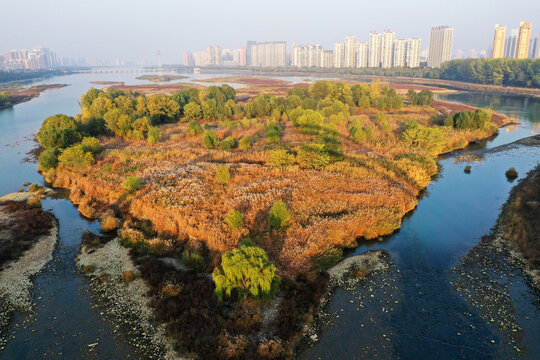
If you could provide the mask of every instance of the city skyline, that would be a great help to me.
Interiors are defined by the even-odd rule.
[[[329,5],[313,6],[313,2],[301,1],[292,3],[281,1],[256,5],[243,0],[225,4],[214,1],[206,1],[187,3],[159,0],[149,5],[142,0],[109,2],[98,0],[91,3],[56,0],[53,12],[47,2],[31,0],[29,2],[4,4],[2,10],[7,15],[0,25],[0,32],[14,34],[2,40],[0,54],[13,49],[31,49],[40,45],[55,49],[60,56],[95,57],[114,62],[116,58],[128,61],[149,61],[156,64],[155,52],[159,49],[162,55],[162,63],[181,63],[183,51],[194,52],[204,44],[219,45],[223,48],[237,48],[244,45],[247,40],[254,39],[261,42],[279,40],[294,43],[306,43],[319,44],[328,50],[346,34],[367,34],[372,30],[388,28],[404,38],[417,37],[423,39],[424,51],[427,47],[430,28],[439,24],[449,24],[455,29],[454,40],[454,54],[488,51],[492,41],[494,23],[510,24],[525,21],[533,24],[533,37],[538,33],[534,24],[540,24],[540,5],[530,1],[517,0],[510,6],[503,1],[456,2],[433,7],[425,0],[415,5],[415,11],[410,13],[411,4],[394,1],[383,7],[378,4],[354,4],[338,0]],[[322,25],[330,19],[337,19],[330,28]],[[25,19],[23,25],[15,19]],[[464,14],[463,7],[471,9]],[[24,24],[33,24],[32,30]],[[119,47],[118,38],[123,39]],[[35,9],[28,13],[28,8]]]

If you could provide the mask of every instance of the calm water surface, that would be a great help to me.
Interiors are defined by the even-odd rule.
[[[475,256],[482,236],[489,233],[512,186],[503,175],[508,167],[515,166],[521,177],[540,160],[540,155],[536,149],[520,147],[502,152],[490,153],[490,149],[540,132],[540,103],[536,99],[468,94],[446,95],[447,100],[491,108],[509,115],[521,124],[502,130],[497,137],[482,144],[441,158],[441,173],[430,186],[415,210],[407,216],[400,231],[382,241],[363,244],[350,255],[359,254],[370,249],[388,249],[394,264],[392,269],[360,285],[352,291],[337,289],[326,309],[332,320],[322,326],[319,341],[300,355],[303,359],[412,358],[464,359],[469,358],[540,358],[540,316],[537,294],[532,292],[520,271],[508,265],[503,257],[492,256],[478,268]],[[60,223],[60,240],[53,259],[35,279],[34,297],[35,311],[29,314],[16,314],[10,331],[13,337],[0,354],[0,359],[108,358],[113,359],[140,358],[135,349],[102,316],[92,300],[86,281],[76,270],[74,258],[79,249],[81,236],[86,228],[97,231],[99,224],[82,219],[68,200],[44,200],[44,208],[52,210]],[[134,78],[142,74],[122,73],[80,74],[47,79],[37,83],[64,83],[70,86],[45,92],[31,101],[0,112],[0,194],[14,192],[26,181],[43,183],[35,164],[23,161],[34,145],[32,138],[44,118],[55,113],[74,115],[79,112],[78,98],[91,87],[104,87],[89,83],[95,80],[123,81],[127,84],[149,83]],[[483,154],[483,160],[472,164],[472,172],[468,175],[463,172],[464,163],[456,163],[456,156],[461,153]],[[199,79],[227,75],[223,74],[193,75],[179,82],[195,82]],[[293,82],[303,81],[306,77],[280,77]],[[98,342],[99,346],[90,351],[87,345]]]

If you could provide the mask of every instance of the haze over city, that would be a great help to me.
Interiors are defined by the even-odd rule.
[[[288,2],[281,0],[264,3],[240,0],[232,3],[217,1],[201,1],[193,2],[158,0],[150,3],[145,1],[108,1],[102,0],[73,2],[65,0],[43,1],[32,0],[25,2],[11,2],[3,5],[4,16],[0,25],[2,33],[11,35],[2,39],[0,53],[4,53],[12,49],[31,49],[37,46],[45,46],[55,50],[61,56],[96,58],[107,61],[118,60],[156,63],[156,50],[160,50],[162,63],[182,63],[182,52],[202,50],[208,45],[218,45],[224,48],[237,48],[245,45],[247,40],[266,41],[281,40],[287,42],[288,48],[293,43],[306,43],[319,44],[326,49],[332,49],[334,43],[339,42],[347,35],[356,35],[359,41],[367,41],[369,32],[390,29],[405,38],[418,37],[422,39],[422,50],[427,49],[431,26],[448,25],[454,28],[453,54],[468,56],[488,52],[493,39],[494,24],[505,24],[510,29],[519,27],[520,20],[532,23],[532,36],[539,34],[535,26],[540,26],[540,12],[535,1],[518,0],[510,3],[505,1],[466,1],[462,0],[434,5],[431,1],[423,0],[411,2],[391,1],[383,4],[376,2],[350,2],[341,0],[319,4],[309,1]]]

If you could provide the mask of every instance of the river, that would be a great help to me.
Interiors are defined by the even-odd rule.
[[[423,195],[418,207],[405,218],[400,231],[377,242],[364,243],[347,255],[355,255],[371,249],[388,249],[394,266],[389,270],[365,281],[353,290],[337,289],[330,300],[317,342],[299,356],[305,359],[405,358],[517,358],[535,359],[540,357],[540,315],[538,298],[519,269],[508,264],[503,255],[492,256],[481,270],[469,260],[478,248],[482,236],[489,233],[512,186],[503,173],[512,165],[521,177],[540,160],[537,149],[523,147],[492,153],[488,149],[540,132],[540,102],[529,98],[463,93],[443,96],[445,100],[492,108],[519,121],[520,125],[501,130],[498,137],[440,158],[441,172]],[[100,304],[94,300],[84,277],[77,270],[74,261],[84,229],[98,232],[99,224],[82,218],[70,202],[64,199],[48,199],[42,203],[55,214],[60,224],[60,238],[52,260],[35,279],[34,310],[26,314],[15,314],[9,331],[11,338],[0,355],[0,359],[108,358],[113,359],[140,358],[136,348],[130,344],[124,332],[102,316]],[[135,79],[140,73],[88,73],[49,78],[35,83],[65,83],[71,86],[47,91],[28,102],[0,112],[0,195],[16,191],[26,181],[43,184],[34,163],[23,161],[34,146],[32,137],[45,117],[57,113],[73,115],[79,112],[78,98],[90,87],[102,88],[89,81],[123,81],[127,84],[141,84],[149,82]],[[481,161],[473,163],[470,175],[463,172],[464,163],[455,163],[459,154],[481,154]],[[227,74],[192,75],[181,82],[192,81],[206,77],[226,76]],[[310,77],[281,77],[296,82]],[[498,300],[491,300],[489,289]]]

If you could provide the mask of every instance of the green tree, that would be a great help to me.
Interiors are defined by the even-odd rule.
[[[148,132],[147,140],[149,144],[154,144],[160,141],[161,137],[161,134],[158,128],[156,127],[151,127]]]
[[[268,162],[270,165],[278,167],[290,165],[294,162],[294,155],[290,154],[287,149],[275,149],[269,151],[269,158]]]
[[[221,269],[215,268],[212,274],[212,277],[216,287],[215,291],[217,296],[221,300],[224,296],[231,297],[235,292],[239,299],[246,299],[250,297],[257,299],[264,297],[270,297],[275,293],[279,286],[280,278],[276,273],[276,269],[274,265],[270,263],[264,250],[255,246],[247,246],[243,245],[238,249],[233,250],[222,255]]]
[[[79,132],[69,128],[63,129],[53,129],[47,130],[41,133],[39,138],[39,142],[46,148],[53,148],[64,149],[80,141],[81,140],[81,136]]]
[[[225,221],[229,227],[233,230],[235,230],[243,226],[243,214],[236,210],[230,210],[227,214],[225,218]]]
[[[136,191],[140,189],[141,187],[141,182],[139,178],[134,176],[130,176],[126,178],[122,185],[126,190],[131,191]]]
[[[246,150],[250,148],[251,146],[251,142],[249,138],[245,136],[241,138],[239,142],[239,148],[242,150]]]
[[[269,224],[271,228],[276,229],[280,229],[285,227],[289,224],[290,218],[290,214],[288,209],[285,203],[281,200],[276,200],[273,204],[269,212],[268,217]]]
[[[192,136],[199,135],[203,133],[203,129],[199,122],[195,120],[191,120],[193,121],[190,121],[186,130],[187,134]]]
[[[230,150],[234,148],[237,144],[236,140],[231,136],[229,136],[219,142],[219,147],[222,149],[226,150]]]
[[[47,149],[40,154],[39,159],[39,164],[40,168],[44,171],[46,171],[57,166],[58,162],[58,158],[59,152],[56,148],[51,148],[53,149]]]
[[[212,130],[205,130],[203,134],[202,143],[204,147],[208,149],[212,149],[216,148],[219,144],[219,139],[216,133]]]
[[[318,143],[309,143],[302,146],[298,152],[296,159],[301,168],[314,169],[320,170],[327,166],[330,162],[330,156],[324,144]]]
[[[230,173],[227,167],[222,165],[219,165],[216,170],[215,179],[218,184],[222,184],[225,185],[229,183],[230,179]]]
[[[94,163],[94,158],[91,152],[84,150],[83,144],[78,144],[67,148],[59,155],[58,159],[60,164],[67,167],[78,169],[82,169],[88,167]]]

